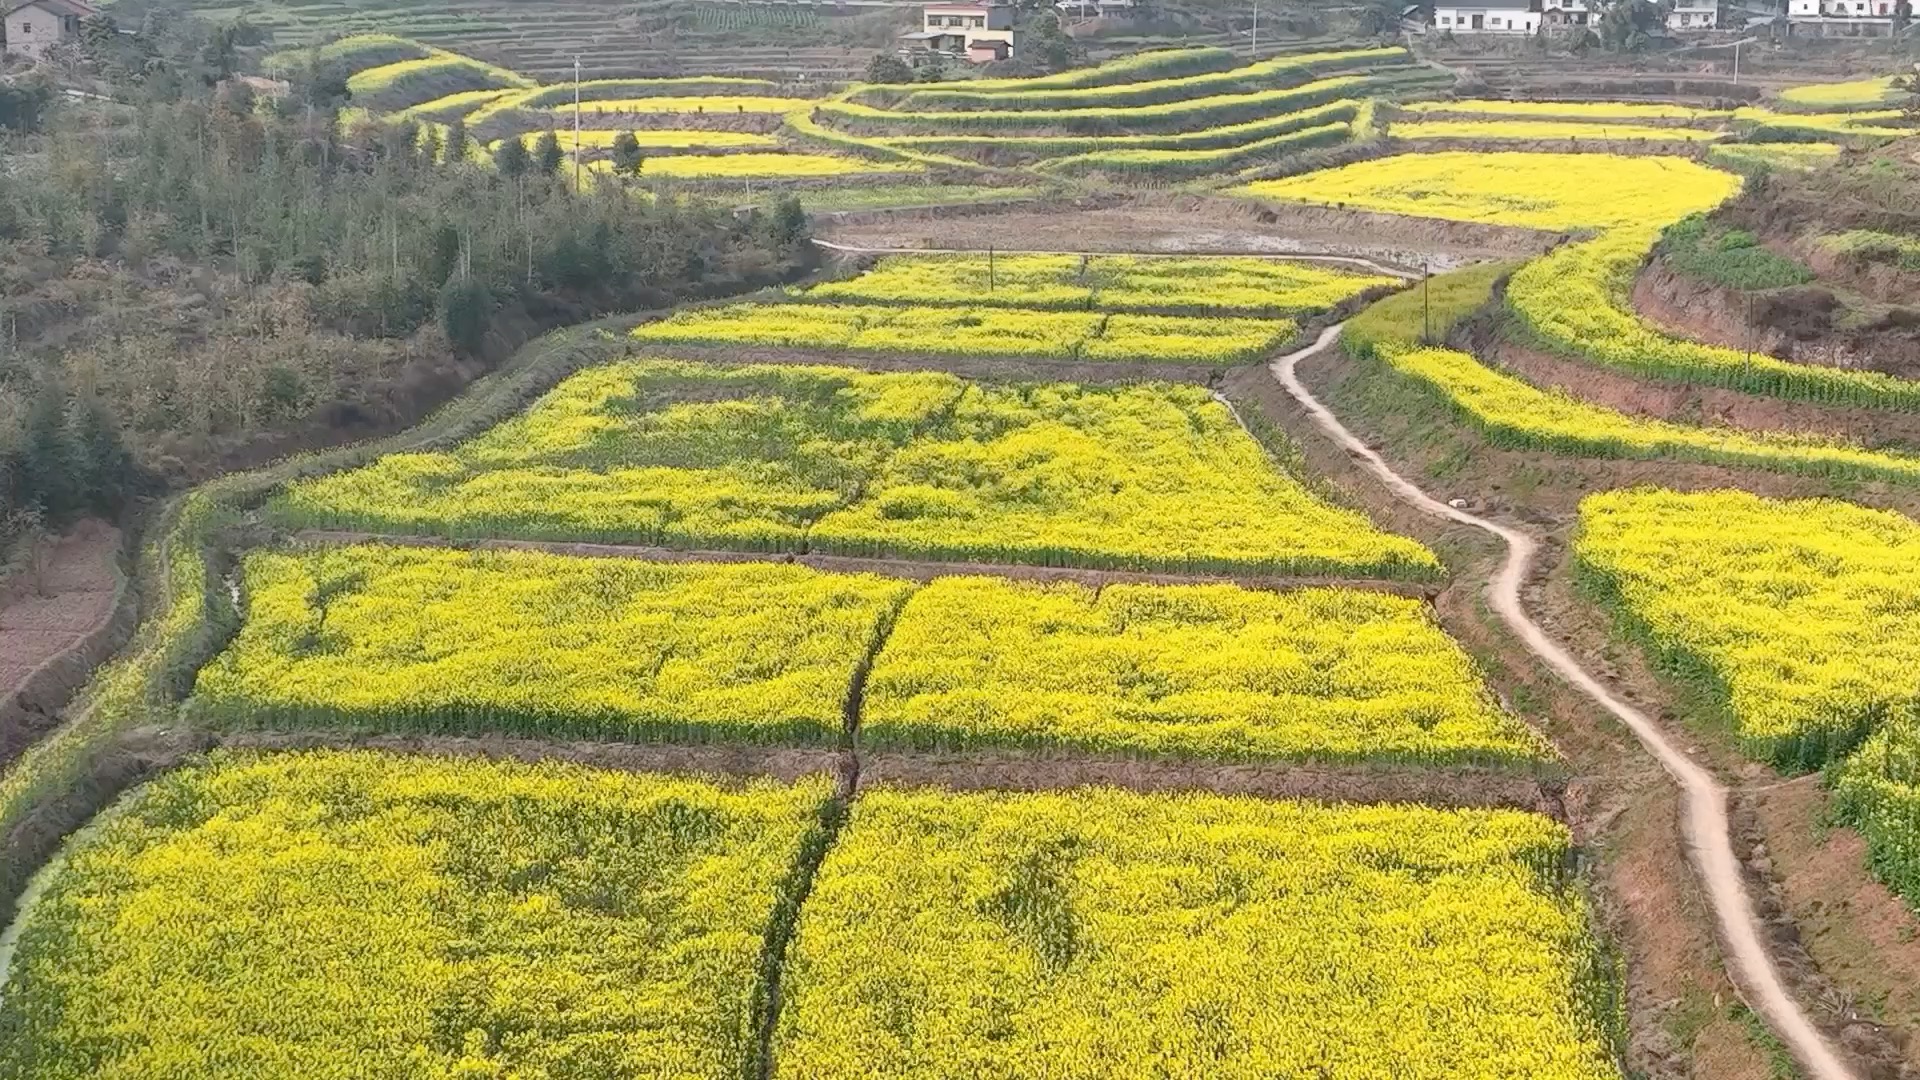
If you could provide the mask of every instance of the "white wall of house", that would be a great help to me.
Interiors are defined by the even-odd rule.
[[[7,15],[5,21],[6,51],[37,60],[51,47],[77,31],[77,19],[57,14],[36,5],[28,5]]]
[[[1525,9],[1473,6],[1436,6],[1434,28],[1440,31],[1450,31],[1456,34],[1533,34],[1540,29],[1542,13]]]
[[[1670,30],[1701,30],[1718,28],[1718,4],[1695,4],[1683,2],[1668,14],[1667,25]]]

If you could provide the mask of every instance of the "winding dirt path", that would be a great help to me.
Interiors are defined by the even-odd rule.
[[[1684,829],[1689,857],[1706,889],[1728,957],[1730,972],[1750,1007],[1760,1015],[1815,1080],[1857,1080],[1857,1076],[1791,997],[1767,948],[1733,848],[1727,789],[1676,745],[1653,719],[1616,697],[1528,617],[1521,603],[1521,589],[1528,576],[1538,545],[1530,535],[1441,503],[1393,470],[1382,457],[1354,435],[1298,379],[1298,362],[1334,344],[1343,327],[1337,324],[1326,329],[1313,344],[1273,360],[1269,370],[1322,431],[1387,485],[1396,497],[1426,514],[1474,527],[1500,538],[1508,548],[1506,562],[1487,590],[1491,606],[1527,647],[1562,677],[1625,724],[1682,788],[1685,812]]]

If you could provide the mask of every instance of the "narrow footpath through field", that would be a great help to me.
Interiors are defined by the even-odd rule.
[[[1856,1076],[1789,994],[1762,937],[1754,906],[1744,887],[1733,846],[1726,788],[1710,773],[1687,756],[1650,717],[1616,697],[1533,622],[1523,609],[1519,592],[1529,574],[1538,543],[1529,535],[1442,503],[1393,470],[1382,457],[1353,434],[1301,383],[1296,370],[1299,361],[1335,344],[1344,326],[1338,323],[1325,329],[1314,343],[1273,360],[1269,370],[1325,434],[1385,482],[1396,497],[1424,513],[1477,528],[1501,539],[1508,550],[1503,568],[1489,586],[1489,602],[1526,647],[1571,684],[1623,722],[1682,788],[1686,807],[1685,828],[1689,856],[1703,882],[1727,948],[1735,984],[1815,1080],[1856,1080]]]

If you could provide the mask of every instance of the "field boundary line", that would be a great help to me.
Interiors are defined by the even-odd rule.
[[[1420,274],[1405,268],[1390,266],[1365,257],[1300,251],[1286,251],[1250,253],[1206,252],[1153,252],[1093,250],[1064,252],[1048,249],[992,248],[993,255],[1069,254],[1096,257],[1124,257],[1204,259],[1256,259],[1333,263],[1359,267],[1384,276],[1390,276],[1409,281],[1419,281]],[[842,254],[857,255],[986,255],[989,249],[876,247],[849,245],[814,237],[811,242],[817,247]]]
[[[682,549],[657,546],[499,538],[453,538],[420,534],[392,534],[366,531],[303,529],[290,534],[293,543],[320,546],[340,546],[363,543],[439,549],[532,551],[565,556],[621,558],[661,562],[787,563],[825,572],[868,573],[926,583],[942,577],[981,576],[1042,583],[1071,581],[1092,586],[1115,584],[1191,585],[1227,584],[1278,592],[1309,588],[1334,588],[1381,592],[1430,601],[1445,587],[1445,582],[1302,575],[1220,574],[1193,572],[1130,570],[791,552],[762,552],[710,549]]]
[[[1651,717],[1618,698],[1529,617],[1521,601],[1521,589],[1528,577],[1539,545],[1531,535],[1440,502],[1400,474],[1345,426],[1298,378],[1298,362],[1335,344],[1345,324],[1325,329],[1314,343],[1273,359],[1269,371],[1323,433],[1385,484],[1396,498],[1428,515],[1469,526],[1495,536],[1505,544],[1508,553],[1499,574],[1488,583],[1489,603],[1525,646],[1567,682],[1621,721],[1681,788],[1685,809],[1683,831],[1689,856],[1716,917],[1735,988],[1816,1080],[1858,1080],[1858,1076],[1793,999],[1767,946],[1733,846],[1728,789],[1684,752]]]

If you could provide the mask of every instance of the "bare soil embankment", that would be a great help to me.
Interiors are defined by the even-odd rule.
[[[0,764],[10,761],[57,722],[59,711],[84,682],[93,668],[131,634],[137,613],[127,582],[118,567],[121,533],[104,522],[88,519],[64,535],[44,543],[27,568],[0,586]]]
[[[1559,240],[1558,233],[1236,198],[1200,196],[1156,196],[1106,206],[1089,203],[1042,211],[1013,208],[1003,213],[829,225],[820,238],[852,247],[920,249],[1132,252],[1165,254],[1340,255],[1359,257],[1417,272],[1424,264],[1437,272],[1485,259],[1543,252]]]

